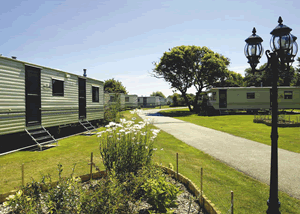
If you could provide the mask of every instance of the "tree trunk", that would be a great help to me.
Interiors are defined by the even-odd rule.
[[[194,111],[193,110],[191,107],[190,103],[187,97],[185,92],[181,92],[186,104],[187,104],[190,112]]]

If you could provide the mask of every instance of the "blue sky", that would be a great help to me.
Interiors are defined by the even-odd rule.
[[[103,80],[114,78],[122,82],[130,94],[134,94],[146,96],[155,91],[161,91],[167,96],[172,94],[169,84],[159,79],[150,76],[154,61],[158,61],[165,51],[175,46],[188,45],[207,46],[212,50],[229,58],[231,62],[229,69],[244,75],[245,68],[249,67],[243,51],[246,38],[251,35],[252,28],[256,26],[257,34],[263,38],[263,46],[265,50],[269,48],[270,32],[277,26],[278,17],[282,16],[284,24],[293,29],[292,34],[300,38],[300,20],[299,15],[300,1],[257,0],[247,1],[204,0],[191,1],[163,1],[153,0],[149,1],[117,0],[106,1],[74,0],[61,1],[57,0],[46,1],[38,0],[21,1],[13,0],[1,4],[0,11],[0,39],[0,54],[7,57],[16,56],[20,60],[77,74],[82,74],[83,67],[87,69],[88,77]],[[266,62],[265,54],[260,62]],[[193,88],[189,92],[194,93]]]

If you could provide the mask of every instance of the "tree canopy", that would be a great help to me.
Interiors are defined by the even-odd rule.
[[[159,62],[154,62],[155,67],[152,71],[153,76],[157,78],[162,78],[172,86],[170,87],[179,91],[182,95],[191,112],[192,111],[197,111],[199,107],[198,101],[200,94],[204,88],[211,86],[218,82],[224,82],[229,75],[227,68],[230,62],[229,59],[218,53],[216,53],[206,47],[192,46],[185,46],[184,45],[175,47],[164,53]],[[196,92],[195,98],[192,103],[187,96],[187,90],[194,85]]]
[[[270,66],[263,71],[261,72],[255,72],[254,75],[251,68],[249,68],[245,69],[245,76],[244,80],[245,82],[245,86],[254,86],[258,87],[263,86],[272,86],[273,75]],[[298,74],[299,72],[295,68],[291,66],[289,70],[283,70],[279,69],[279,73],[278,86],[288,86],[297,85]],[[258,70],[262,69],[266,67],[267,63],[264,63],[266,64],[261,65]]]
[[[126,89],[122,84],[120,81],[116,80],[113,78],[111,79],[105,80],[104,85],[104,91],[110,93],[121,93],[128,94],[127,90]]]
[[[165,98],[166,98],[164,94],[162,92],[158,91],[151,93],[150,96],[159,96]]]

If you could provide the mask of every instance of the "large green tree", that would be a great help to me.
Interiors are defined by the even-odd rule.
[[[152,71],[153,76],[157,78],[162,78],[171,85],[171,88],[178,90],[182,95],[185,101],[188,106],[190,111],[198,111],[199,109],[198,99],[203,89],[225,79],[227,74],[227,67],[230,63],[228,58],[225,57],[220,54],[214,52],[207,47],[191,46],[185,46],[183,45],[175,47],[164,53],[159,62],[154,62],[155,67]],[[194,85],[196,92],[195,98],[191,104],[187,96],[187,90]]]
[[[166,98],[164,94],[162,92],[158,91],[151,93],[150,96],[159,96],[165,98]]]
[[[266,86],[272,86],[273,73],[270,67],[268,67],[268,68],[261,72],[255,72],[253,73],[251,68],[249,68],[245,69],[245,76],[244,80],[246,86],[253,86],[260,87],[261,85]],[[279,69],[279,73],[278,86],[289,86],[293,85],[298,81],[296,81],[298,73],[296,69],[292,66],[287,70]],[[267,64],[266,62],[265,64],[261,65],[258,70],[265,68]]]
[[[127,90],[126,89],[122,84],[120,81],[116,80],[113,78],[111,79],[105,80],[104,85],[104,91],[110,93],[121,93],[128,94]]]
[[[240,87],[244,86],[244,79],[242,75],[233,71],[227,71],[226,73],[226,77],[220,81],[215,83],[214,86],[215,87]]]

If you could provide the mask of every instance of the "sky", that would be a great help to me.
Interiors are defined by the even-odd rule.
[[[156,0],[113,0],[107,1],[97,0],[53,0],[49,1],[35,0],[20,1],[14,0],[0,4],[0,54],[7,57],[16,56],[19,60],[47,67],[58,69],[75,74],[83,75],[83,68],[87,69],[87,76],[96,79],[104,81],[113,78],[122,82],[130,94],[136,94],[140,96],[148,96],[155,91],[162,91],[166,97],[174,93],[169,84],[162,79],[158,79],[151,76],[151,72],[154,67],[153,62],[158,62],[165,52],[174,46],[188,45],[205,46],[216,52],[221,54],[230,59],[229,70],[237,72],[244,76],[244,70],[249,67],[244,53],[245,39],[251,35],[253,27],[257,29],[257,34],[264,40],[262,44],[265,50],[270,49],[269,41],[271,37],[270,33],[278,24],[279,15],[283,18],[283,23],[293,29],[291,33],[300,39],[300,18],[299,13],[300,1],[266,0],[237,1],[215,0],[160,1]],[[266,62],[266,56],[262,55],[261,64]],[[196,91],[192,88],[188,92],[193,93]]]

